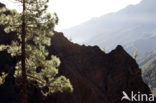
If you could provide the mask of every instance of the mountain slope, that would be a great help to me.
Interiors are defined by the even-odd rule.
[[[140,67],[141,65],[142,71],[142,76],[146,84],[148,84],[151,88],[151,89],[156,96],[156,52],[151,52],[153,53],[150,53],[146,56],[143,58],[139,60],[138,60]]]
[[[154,57],[153,58],[153,59],[149,61],[147,61],[149,62],[145,64],[142,68],[143,74],[142,73],[145,83],[148,84],[150,86],[156,96],[156,56]]]
[[[138,50],[140,55],[144,55],[148,50],[149,53],[150,52],[156,49],[156,46],[153,47],[150,42],[151,38],[154,38],[153,43],[154,45],[156,42],[156,15],[156,10],[155,3],[156,5],[156,0],[142,0],[142,2],[137,5],[131,5],[120,11],[115,13],[111,13],[100,17],[99,18],[95,18],[87,22],[72,28],[65,30],[63,30],[64,33],[70,35],[75,42],[88,44],[91,45],[97,45],[101,47],[102,48],[106,47],[105,48],[109,50],[113,48],[117,45],[119,44],[124,46],[129,53],[133,53],[132,52],[135,48],[139,48]],[[144,50],[140,49],[139,47],[141,46],[144,45]],[[146,52],[146,47],[148,47],[148,48]],[[146,45],[145,41],[146,42],[148,43]]]
[[[150,53],[146,55],[142,58],[138,60],[138,63],[140,67],[144,67],[148,65],[154,60],[156,59],[156,51],[152,51],[154,52],[150,52]]]

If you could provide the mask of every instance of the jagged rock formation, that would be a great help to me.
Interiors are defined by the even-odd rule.
[[[117,46],[117,48],[111,52],[107,54],[106,54],[102,51],[96,46],[93,47],[89,46],[82,46],[75,44],[72,43],[65,38],[62,33],[58,33],[56,32],[54,36],[52,38],[52,45],[49,49],[52,54],[56,55],[61,59],[60,74],[62,74],[66,76],[70,79],[72,84],[73,84],[74,90],[73,94],[66,93],[60,94],[59,93],[52,96],[50,96],[46,99],[46,103],[52,103],[52,98],[56,99],[55,100],[55,103],[121,103],[122,91],[126,91],[130,96],[130,92],[133,91],[137,93],[139,91],[142,93],[149,94],[151,93],[148,87],[143,81],[141,75],[141,71],[133,58],[127,54],[125,50],[120,46]]]

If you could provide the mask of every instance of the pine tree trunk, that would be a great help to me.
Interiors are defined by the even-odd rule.
[[[27,89],[26,84],[27,80],[26,73],[25,58],[26,58],[25,49],[25,41],[26,29],[25,14],[25,7],[26,9],[25,4],[25,0],[23,0],[23,10],[22,25],[22,49],[21,47],[22,53],[22,103],[27,103]]]

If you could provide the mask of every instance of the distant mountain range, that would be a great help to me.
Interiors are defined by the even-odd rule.
[[[156,8],[155,3],[156,5],[156,0],[142,0],[139,4],[135,5],[130,5],[127,7],[115,13],[111,13],[97,18],[92,19],[82,24],[69,29],[63,30],[64,33],[71,37],[73,41],[81,44],[92,45],[97,45],[101,47],[102,48],[106,48],[108,51],[112,49],[117,45],[123,45],[127,51],[131,54],[132,54],[137,47],[139,56],[141,57],[155,50],[156,50],[156,45],[155,47],[156,41]]]

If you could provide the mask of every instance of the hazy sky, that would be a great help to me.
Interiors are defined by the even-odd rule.
[[[49,12],[51,12],[55,11],[58,15],[60,20],[59,19],[59,24],[56,29],[60,30],[61,29],[69,28],[76,25],[80,24],[94,17],[98,17],[110,12],[115,12],[125,7],[130,4],[136,4],[140,2],[142,0],[50,0],[49,7]],[[20,9],[16,7],[18,6],[9,1],[14,1],[12,0],[0,0],[0,2],[5,3],[7,7],[11,9],[15,8]]]

